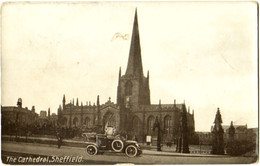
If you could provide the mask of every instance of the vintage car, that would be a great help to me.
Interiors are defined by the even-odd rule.
[[[110,135],[103,134],[89,133],[83,133],[82,135],[84,138],[87,145],[86,148],[86,153],[91,156],[93,156],[97,154],[102,154],[106,151],[108,151],[124,153],[129,157],[133,157],[138,156],[142,154],[142,151],[140,145],[135,141],[131,140],[127,140],[123,137],[119,135],[114,136]]]

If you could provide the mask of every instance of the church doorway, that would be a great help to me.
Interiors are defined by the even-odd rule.
[[[116,119],[114,114],[110,112],[107,112],[103,117],[103,125],[104,129],[107,127],[111,127],[116,128]]]
[[[153,117],[152,115],[148,117],[147,122],[147,135],[150,135],[150,137],[153,133],[153,127],[155,120],[154,115]]]
[[[134,140],[135,138],[136,142],[137,140],[141,140],[141,128],[142,130],[141,125],[141,120],[136,116],[134,116],[132,122],[132,134],[131,134]]]

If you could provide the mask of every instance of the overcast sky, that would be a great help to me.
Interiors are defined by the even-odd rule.
[[[229,125],[231,120],[236,124],[246,124],[250,127],[257,127],[257,119],[258,113],[257,100],[257,4],[252,2],[163,2],[127,3],[117,2],[111,3],[97,2],[86,3],[15,3],[5,4],[2,9],[2,106],[15,106],[19,97],[23,98],[23,107],[31,108],[34,104],[38,113],[42,110],[46,110],[50,107],[52,113],[56,113],[64,93],[67,101],[78,98],[86,105],[86,101],[96,102],[96,98],[99,94],[101,103],[106,102],[110,96],[115,103],[118,79],[118,72],[120,65],[124,75],[127,64],[135,10],[137,6],[144,75],[150,70],[150,80],[151,102],[156,105],[160,98],[164,105],[172,103],[176,99],[178,103],[184,103],[195,111],[195,131],[209,131],[215,117],[217,106],[221,110],[223,125]],[[127,36],[124,38],[112,38],[117,33]]]

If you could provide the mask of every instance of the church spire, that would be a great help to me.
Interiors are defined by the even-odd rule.
[[[79,106],[78,97],[76,101],[76,106]]]
[[[120,82],[121,74],[121,68],[120,66],[119,71],[118,84]]]
[[[149,69],[147,72],[147,87],[149,90]]]
[[[139,36],[138,22],[137,13],[137,8],[135,11],[134,25],[133,26],[131,42],[129,56],[127,68],[126,73],[126,75],[130,75],[143,76],[143,71],[141,55],[140,39]]]
[[[63,103],[65,103],[66,102],[65,95],[64,93],[63,98]]]
[[[66,102],[65,95],[64,93],[63,97],[62,104],[63,109],[65,109]]]

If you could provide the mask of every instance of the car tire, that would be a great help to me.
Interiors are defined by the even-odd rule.
[[[123,150],[124,146],[123,142],[120,140],[114,140],[111,144],[112,149],[116,152],[121,152]]]
[[[98,150],[96,146],[94,145],[88,145],[86,148],[86,153],[91,156],[93,156],[97,154]]]
[[[137,147],[133,145],[128,145],[130,146],[127,146],[125,150],[125,154],[129,157],[133,157],[137,156],[138,152],[138,151]]]

